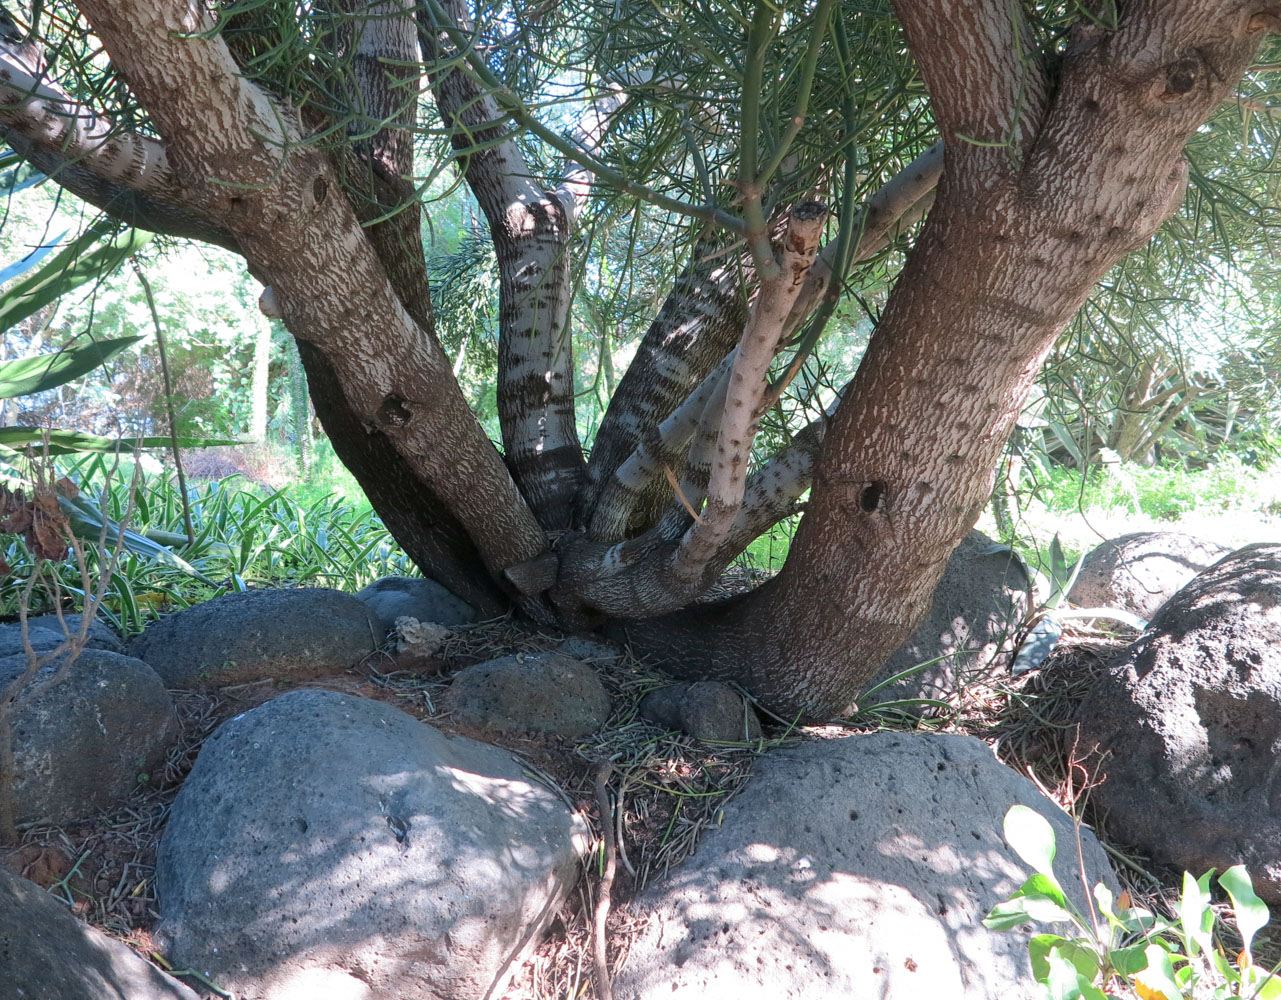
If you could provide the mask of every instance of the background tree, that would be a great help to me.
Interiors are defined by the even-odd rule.
[[[900,0],[896,4],[636,3],[499,4],[472,9],[457,0],[285,4],[256,0],[216,8],[184,0],[84,0],[19,11],[6,51],[7,81],[0,122],[12,147],[67,188],[129,224],[234,249],[266,288],[262,305],[295,336],[318,414],[335,448],[413,561],[486,612],[517,605],[532,618],[575,626],[609,624],[687,673],[739,680],[779,713],[825,716],[843,709],[924,612],[948,555],[987,501],[997,460],[1044,357],[1103,275],[1179,209],[1189,174],[1183,147],[1233,94],[1281,15],[1277,0],[1141,0],[1032,4],[1001,0]],[[498,270],[498,451],[471,412],[437,332],[422,244],[422,194],[451,166],[466,180],[486,223]],[[633,245],[653,226],[666,227],[670,285],[584,456],[577,425],[573,324],[599,297],[572,306],[591,264],[635,219]],[[897,233],[929,210],[929,219],[896,278],[853,380],[776,454],[752,461],[759,424],[796,377],[843,292]],[[808,489],[811,496],[783,571],[753,592],[716,604],[696,603],[751,538],[793,510]]]

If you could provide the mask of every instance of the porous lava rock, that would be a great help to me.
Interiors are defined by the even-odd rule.
[[[365,604],[350,594],[325,588],[259,590],[223,595],[156,621],[129,645],[130,654],[149,663],[170,688],[205,690],[270,678],[295,679],[341,674],[376,649],[375,628]]]
[[[179,731],[173,703],[158,675],[143,661],[103,650],[86,649],[75,657],[60,680],[50,683],[66,660],[65,654],[42,667],[20,693],[12,720],[15,769],[13,789],[14,807],[18,823],[65,823],[118,805],[159,767]],[[26,655],[0,658],[0,691],[27,671]]]
[[[0,995],[19,1000],[196,1000],[197,994],[138,956],[131,948],[76,919],[65,905],[38,886],[0,869],[0,984]]]
[[[469,728],[497,733],[535,732],[575,737],[598,731],[609,717],[611,699],[595,671],[585,663],[556,652],[536,652],[505,656],[468,667],[458,673],[442,700],[442,706],[456,722]]]
[[[1008,898],[1030,873],[1003,841],[1003,818],[1016,802],[1032,807],[1052,823],[1059,847],[1055,872],[1077,907],[1085,907],[1072,821],[1025,779],[995,760],[988,746],[967,736],[881,732],[810,743],[761,756],[746,789],[724,806],[723,821],[706,833],[692,859],[632,903],[633,915],[644,924],[615,983],[615,996],[632,1000],[696,997],[702,1000],[830,1000],[834,997],[943,998],[950,1000],[1030,1000],[1045,993],[1032,976],[1025,934],[988,931],[980,922],[993,905]],[[1102,849],[1087,829],[1082,842],[1087,881],[1117,886]]]
[[[159,938],[176,966],[196,968],[243,1000],[332,997],[372,1000],[464,1000],[501,995],[503,984],[541,934],[578,878],[587,828],[554,791],[538,783],[507,753],[495,747],[441,732],[384,703],[329,691],[291,691],[224,724],[206,743],[174,804],[158,853]]]
[[[638,707],[639,714],[644,718],[666,729],[680,731],[701,740],[726,742],[759,740],[762,735],[760,722],[741,694],[725,683],[712,681],[669,684],[645,695]]]
[[[1103,542],[1087,554],[1068,597],[1071,602],[1081,607],[1099,607],[1120,608],[1148,620],[1175,593],[1200,572],[1228,554],[1229,548],[1185,534],[1173,532],[1137,532]]]
[[[474,621],[477,613],[471,606],[434,580],[411,577],[384,577],[366,586],[355,595],[369,610],[380,640],[392,631],[398,618],[406,617],[447,626],[463,625]]]
[[[1201,573],[1163,605],[1121,661],[1110,668],[1091,689],[1078,709],[1082,747],[1098,746],[1107,755],[1101,764],[1106,780],[1092,793],[1111,837],[1196,875],[1244,862],[1261,898],[1281,905],[1281,815],[1277,797],[1281,784],[1281,544],[1260,544],[1238,550]]]
[[[1016,634],[1028,607],[1030,581],[1021,559],[1007,546],[999,544],[978,530],[970,531],[950,557],[928,613],[909,640],[891,658],[866,687],[871,688],[920,663],[928,666],[857,700],[861,710],[890,701],[928,699],[950,702],[969,685],[1008,666]],[[904,710],[918,715],[925,711],[925,707],[908,705]]]

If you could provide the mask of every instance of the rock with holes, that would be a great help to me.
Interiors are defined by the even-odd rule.
[[[61,624],[56,615],[32,616],[27,623],[27,637],[33,651],[38,654],[50,652],[70,639],[78,639],[81,615],[68,613]],[[101,622],[92,622],[85,639],[85,647],[105,650],[115,653],[123,653],[124,645],[110,628]],[[0,624],[0,657],[25,654],[21,623]]]
[[[1081,607],[1111,607],[1129,611],[1149,620],[1169,598],[1199,573],[1227,554],[1228,548],[1186,534],[1171,532],[1139,532],[1125,535],[1102,543],[1085,556],[1079,573],[1068,596],[1071,602]]]
[[[1108,835],[1196,875],[1244,862],[1261,897],[1281,905],[1281,660],[1281,544],[1242,548],[1200,574],[1164,604],[1124,658],[1097,682],[1079,707],[1082,746],[1096,745],[1108,755],[1101,765],[1107,779],[1093,794],[1107,818]]]
[[[639,704],[638,711],[642,717],[666,729],[683,732],[702,740],[727,742],[759,740],[762,735],[759,719],[740,693],[725,683],[711,681],[670,684],[647,694]]]
[[[374,621],[380,640],[392,631],[398,618],[409,617],[425,622],[448,626],[467,624],[475,620],[476,612],[471,606],[434,580],[408,577],[384,577],[370,584],[357,593],[356,597],[365,603]]]
[[[130,654],[149,663],[170,688],[209,689],[270,678],[298,679],[342,673],[376,649],[376,630],[365,604],[352,595],[322,587],[256,591],[224,595],[175,613],[153,624],[130,645]]]
[[[598,676],[587,664],[556,652],[535,652],[502,657],[466,668],[456,676],[442,703],[455,721],[467,727],[490,732],[538,732],[574,737],[597,731],[604,725],[610,712],[611,700]]]
[[[15,1000],[196,1000],[196,994],[138,956],[131,948],[76,919],[65,905],[37,885],[0,870],[0,995]]]
[[[85,649],[63,670],[67,657],[57,657],[29,678],[17,700],[13,720],[14,781],[13,796],[18,823],[65,823],[120,804],[140,783],[149,781],[179,733],[173,702],[160,679],[147,663],[103,650]],[[0,691],[28,671],[26,655],[0,658]]]
[[[1078,906],[1085,906],[1072,822],[1029,781],[995,760],[986,744],[966,736],[883,732],[813,742],[760,757],[747,788],[724,807],[723,820],[705,834],[694,856],[668,878],[639,896],[631,908],[645,922],[614,988],[620,1000],[663,1000],[690,996],[704,1000],[830,1000],[835,997],[942,998],[954,1000],[1040,1000],[1045,991],[1032,977],[1025,933],[993,932],[980,925],[989,908],[1011,895],[1029,873],[1002,839],[1003,818],[1015,802],[1033,807],[1052,823],[1059,845],[1056,874]],[[1117,888],[1106,859],[1094,836],[1085,830],[1082,843],[1087,879]]]
[[[541,935],[577,878],[588,830],[557,793],[536,782],[518,762],[497,747],[445,734],[384,703],[327,691],[293,691],[225,723],[205,744],[173,807],[158,853],[159,935],[175,965],[198,969],[243,1000],[332,997],[365,1000],[461,1000],[500,996],[506,979]]]
[[[933,598],[931,609],[910,639],[899,649],[867,688],[886,685],[857,699],[861,710],[892,701],[908,702],[900,708],[913,714],[929,713],[929,706],[910,703],[920,698],[951,702],[967,687],[1008,666],[1016,634],[1028,607],[1029,578],[1021,560],[1009,547],[996,542],[975,529],[965,537],[950,558]],[[899,681],[888,682],[894,676],[916,666],[921,668]]]

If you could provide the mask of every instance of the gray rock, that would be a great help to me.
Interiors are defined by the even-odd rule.
[[[1072,822],[1030,782],[995,760],[986,744],[966,736],[884,732],[816,742],[762,756],[747,787],[725,807],[723,822],[706,834],[695,855],[666,881],[644,892],[631,906],[636,916],[647,921],[614,985],[619,1000],[666,1000],[675,996],[719,1000],[825,1000],[837,997],[942,998],[953,1000],[1029,1000],[1045,995],[1031,975],[1026,933],[987,931],[980,922],[991,906],[1008,898],[1029,873],[1003,841],[1003,815],[1015,802],[1030,806],[1052,822],[1059,847],[1056,873],[1077,906],[1084,906]],[[1115,880],[1097,840],[1086,830],[1083,845],[1090,884],[1103,880],[1116,892]]]
[[[51,651],[67,640],[67,632],[55,615],[32,616],[28,621],[28,637],[35,652],[40,653]],[[86,648],[104,649],[116,653],[124,653],[124,645],[112,630],[103,623],[94,621],[90,626],[86,641]],[[0,657],[25,653],[22,637],[21,623],[0,624]],[[66,614],[64,620],[73,637],[78,634],[81,616],[77,614]]]
[[[1229,552],[1227,548],[1189,535],[1171,532],[1139,532],[1125,535],[1102,543],[1085,556],[1081,569],[1068,596],[1071,602],[1081,607],[1112,607],[1129,611],[1149,620],[1165,601],[1204,569],[1213,564]]]
[[[365,604],[352,595],[324,588],[261,590],[224,595],[182,611],[156,622],[130,644],[130,654],[149,663],[170,688],[209,689],[270,678],[303,678],[342,673],[375,649],[375,630]]]
[[[452,626],[470,623],[476,619],[476,612],[471,606],[434,580],[409,577],[386,577],[375,581],[358,592],[355,596],[365,603],[375,624],[380,640],[393,630],[397,617],[411,617],[420,621]]]
[[[4,997],[26,1000],[196,1000],[196,994],[138,956],[130,948],[78,920],[59,901],[38,886],[0,869],[0,980]]]
[[[949,701],[969,684],[1008,667],[1016,632],[1027,610],[1030,582],[1022,562],[1015,553],[976,530],[970,531],[950,557],[928,614],[911,637],[895,654],[867,687],[871,688],[916,665],[937,660],[917,672],[858,700],[861,710],[886,702],[924,698]],[[903,710],[920,715],[926,707],[908,705]]]
[[[293,691],[227,722],[207,741],[177,799],[159,848],[157,874],[161,920],[157,932],[177,966],[197,968],[245,1000],[288,997],[358,997],[364,1000],[456,1000],[497,995],[576,881],[588,831],[556,794],[531,780],[511,755],[486,744],[444,734],[385,704],[332,691]]]
[[[589,636],[574,635],[566,638],[556,650],[563,655],[589,663],[614,663],[623,656],[623,650],[617,645],[608,641]]]
[[[15,762],[14,805],[18,823],[46,822],[63,823],[120,804],[138,784],[141,775],[155,772],[179,731],[174,706],[159,677],[145,662],[103,650],[86,649],[74,660],[64,678],[51,686],[42,685],[65,659],[56,659],[35,676],[34,693],[20,695],[12,725]],[[26,656],[0,658],[0,690],[27,669]]]
[[[87,635],[90,646],[118,653],[125,653],[125,646],[118,634],[105,622],[95,619],[90,623]],[[60,635],[64,635],[64,625],[74,635],[78,634],[83,617],[81,613],[68,613],[63,615],[61,623],[56,614],[50,614],[35,616],[28,619],[28,625],[52,630]]]
[[[1235,552],[1198,576],[1164,604],[1121,662],[1110,669],[1091,690],[1079,708],[1082,748],[1096,744],[1109,755],[1101,766],[1107,777],[1092,795],[1104,813],[1110,836],[1143,849],[1154,857],[1199,876],[1212,867],[1221,870],[1244,862],[1261,898],[1281,905],[1281,817],[1277,797],[1281,784],[1281,545],[1253,545]]]
[[[508,656],[480,663],[459,672],[442,700],[442,706],[457,722],[470,727],[498,732],[541,732],[574,737],[599,730],[607,720],[611,706],[610,697],[595,672],[582,662],[555,652],[540,652]]]
[[[683,732],[702,740],[727,742],[759,740],[762,736],[760,721],[741,695],[727,684],[711,681],[672,684],[649,693],[639,702],[638,711],[642,717],[664,728]]]

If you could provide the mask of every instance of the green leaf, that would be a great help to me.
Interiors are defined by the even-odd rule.
[[[60,455],[89,452],[130,454],[140,450],[171,447],[173,441],[166,436],[115,439],[78,432],[53,430],[39,427],[12,426],[0,428],[0,445],[17,451],[29,446],[43,453],[47,435],[49,455]],[[177,442],[180,448],[209,447],[238,444],[233,439],[180,438]]]
[[[1249,954],[1254,934],[1269,922],[1270,916],[1267,906],[1258,897],[1253,890],[1251,880],[1244,865],[1236,865],[1221,874],[1218,879],[1219,883],[1227,892],[1232,901],[1237,927],[1243,941],[1242,950]]]
[[[1129,947],[1114,949],[1109,952],[1109,960],[1113,968],[1123,976],[1129,978],[1144,970],[1148,965],[1148,959],[1145,953],[1146,944],[1138,944]]]
[[[1053,948],[1047,956],[1048,974],[1046,982],[1048,996],[1053,1000],[1107,1000],[1106,996],[1085,976],[1080,971],[1071,959],[1060,952],[1058,948]]]
[[[5,331],[40,309],[83,284],[111,273],[128,257],[150,241],[152,234],[135,229],[113,234],[114,224],[107,219],[93,225],[37,271],[0,294],[0,331]]]
[[[983,920],[984,926],[994,930],[1008,930],[1031,921],[1046,922],[1072,921],[1074,917],[1068,906],[1067,901],[1060,887],[1052,878],[1037,873],[1028,878],[1016,893],[1008,900],[995,906]]]
[[[1132,977],[1138,986],[1139,995],[1146,1000],[1177,1000],[1184,995],[1176,980],[1171,954],[1158,944],[1148,944],[1144,950],[1147,961],[1147,966]]]
[[[122,530],[119,524],[105,518],[99,506],[83,496],[72,498],[59,496],[60,505],[76,537],[93,542],[104,539],[108,545],[122,544],[129,551],[180,571],[212,586],[218,586],[215,582],[206,577],[187,562],[168,549],[133,531],[126,529]]]
[[[1210,907],[1211,897],[1209,885],[1214,870],[1206,873],[1199,879],[1194,879],[1189,872],[1184,872],[1182,891],[1179,908],[1181,938],[1186,953],[1190,959],[1195,957],[1199,951],[1210,952],[1214,948],[1210,933],[1215,917]]]
[[[1004,820],[1004,837],[1021,859],[1037,872],[1053,880],[1056,888],[1058,884],[1054,877],[1053,862],[1056,851],[1054,831],[1048,820],[1027,806],[1016,804],[1009,809]]]
[[[142,340],[141,336],[91,342],[77,347],[66,347],[54,353],[0,363],[0,398],[8,399],[47,390],[68,382],[98,367],[127,347]]]
[[[1029,940],[1028,947],[1034,976],[1039,982],[1046,983],[1050,975],[1050,955],[1056,954],[1070,961],[1080,974],[1092,983],[1098,978],[1100,968],[1097,954],[1090,948],[1078,942],[1053,934],[1039,934]]]

